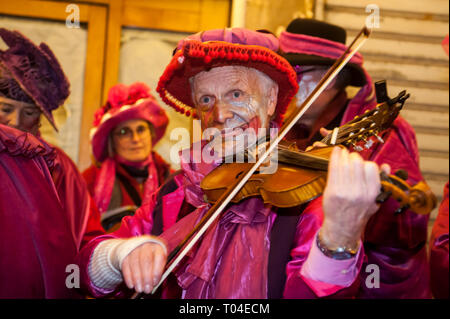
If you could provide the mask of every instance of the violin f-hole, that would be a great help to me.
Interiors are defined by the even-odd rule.
[[[235,177],[236,180],[240,178],[240,177],[244,172],[245,171],[240,171]]]

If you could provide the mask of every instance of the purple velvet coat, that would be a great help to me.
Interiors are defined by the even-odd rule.
[[[0,125],[0,258],[0,298],[73,298],[79,296],[75,290],[66,288],[66,266],[74,263],[80,238],[73,230],[76,217],[68,214],[59,200],[59,196],[49,169],[56,164],[56,154],[54,149],[44,144],[32,135],[4,126]],[[77,220],[76,225],[80,224]]]
[[[429,216],[418,215],[408,210],[398,216],[393,212],[399,207],[395,199],[389,199],[371,219],[367,225],[364,237],[364,245],[366,257],[361,274],[361,284],[358,298],[431,298],[427,254],[426,250],[427,228]],[[408,172],[408,182],[412,186],[423,179],[419,166],[419,154],[414,130],[400,115],[391,127],[382,136],[386,143],[377,145],[361,154],[365,159],[374,161],[379,164],[386,163],[390,165],[393,173],[402,168]],[[380,270],[380,288],[368,288],[365,282],[370,272],[365,271],[366,267],[371,264],[378,265]]]

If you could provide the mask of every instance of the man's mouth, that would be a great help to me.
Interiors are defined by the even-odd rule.
[[[223,129],[220,133],[222,137],[223,138],[225,139],[233,137],[243,133],[246,130],[250,127],[249,123],[244,123],[243,125],[237,126],[233,128],[227,128]]]
[[[254,133],[252,132],[246,132],[249,129],[253,129],[255,134],[259,133],[260,125],[260,121],[258,117],[256,116],[251,119],[251,120],[240,125],[232,128],[227,128],[223,129],[220,133],[223,139],[224,138],[228,138],[236,136],[241,134],[245,132],[247,133]]]

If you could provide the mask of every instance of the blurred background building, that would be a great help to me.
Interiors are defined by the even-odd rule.
[[[74,0],[68,1],[0,0],[0,27],[18,30],[35,42],[46,42],[54,51],[61,63],[71,83],[71,94],[65,106],[55,113],[60,133],[53,132],[49,125],[43,125],[42,132],[47,140],[63,148],[79,166],[82,171],[91,163],[89,136],[95,110],[105,101],[108,88],[118,82],[129,84],[138,80],[147,83],[156,95],[155,89],[160,75],[170,59],[177,42],[187,34],[207,29],[235,26],[253,29],[266,29],[278,35],[294,17],[315,18],[339,25],[347,29],[349,42],[373,14],[379,8],[379,25],[361,51],[365,59],[365,67],[375,80],[386,79],[391,97],[405,89],[412,95],[401,114],[410,122],[416,131],[421,157],[421,170],[440,201],[443,188],[449,177],[449,60],[440,43],[448,33],[449,21],[449,4],[447,0],[284,0],[163,0]],[[155,148],[169,161],[169,148],[178,141],[170,139],[171,128],[180,127],[193,128],[189,120],[166,107],[171,120],[165,137]],[[432,215],[430,224],[434,221],[436,210]],[[4,48],[4,43],[0,42],[0,48]],[[377,6],[367,7],[370,3]]]

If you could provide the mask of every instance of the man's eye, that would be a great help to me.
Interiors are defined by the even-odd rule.
[[[208,96],[202,96],[200,100],[201,104],[209,104],[212,100],[212,98]]]
[[[238,98],[242,96],[242,93],[239,91],[234,91],[232,94],[234,98]]]

